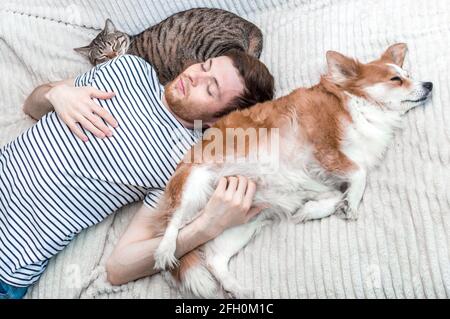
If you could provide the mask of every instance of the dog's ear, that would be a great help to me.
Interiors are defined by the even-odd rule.
[[[88,57],[90,56],[90,52],[91,50],[90,46],[84,46],[86,47],[75,48],[74,51],[75,51],[83,56]]]
[[[347,57],[337,52],[333,51],[328,51],[326,55],[327,59],[328,69],[328,75],[335,84],[341,84],[349,80],[353,79],[357,77],[359,73],[359,63],[355,60]]]
[[[381,59],[384,61],[398,65],[400,67],[402,67],[407,53],[408,49],[407,45],[404,43],[398,43],[389,47],[383,54]]]

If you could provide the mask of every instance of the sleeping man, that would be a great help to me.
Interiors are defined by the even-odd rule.
[[[143,200],[143,204],[135,216],[107,263],[108,280],[113,284],[120,284],[153,274],[153,254],[161,241],[148,228],[149,217],[179,161],[201,135],[201,131],[193,129],[195,120],[201,120],[205,128],[222,116],[236,109],[244,108],[273,98],[273,78],[265,66],[258,60],[238,52],[233,52],[189,67],[173,81],[164,87],[160,84],[152,67],[140,58],[128,55],[107,62],[76,78],[40,86],[25,100],[24,111],[39,122],[0,150],[0,298],[22,298],[29,287],[37,281],[46,268],[49,260],[64,248],[82,230],[98,223],[115,211],[128,204]],[[181,230],[178,238],[176,256],[180,257],[218,235],[226,229],[246,222],[260,211],[262,207],[250,207],[256,185],[242,177],[230,177],[222,182],[221,192],[217,191],[197,219]]]

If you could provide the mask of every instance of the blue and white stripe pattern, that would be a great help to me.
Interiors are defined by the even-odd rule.
[[[75,86],[92,86],[101,90],[115,92],[116,96],[109,100],[95,100],[98,104],[108,110],[119,123],[112,137],[102,140],[85,131],[90,140],[86,144],[76,137],[53,111],[48,114],[32,127],[0,150],[0,280],[18,287],[28,286],[36,282],[46,267],[50,258],[63,249],[80,231],[97,223],[124,205],[141,200],[150,207],[155,207],[164,188],[182,156],[199,139],[199,133],[185,128],[176,120],[162,102],[164,89],[159,83],[155,72],[149,64],[137,57],[126,55],[107,62],[78,77],[75,82]]]

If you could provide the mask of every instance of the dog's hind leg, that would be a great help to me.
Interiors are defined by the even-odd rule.
[[[207,268],[202,257],[202,255],[199,249],[195,249],[180,258],[180,262],[179,267],[168,272],[165,272],[165,279],[170,283],[172,287],[176,287],[180,286],[184,298],[218,298],[218,284],[215,278]]]
[[[242,285],[233,275],[229,269],[229,262],[231,258],[250,242],[251,239],[266,225],[270,222],[262,215],[258,215],[254,220],[246,224],[235,227],[227,230],[217,238],[209,242],[204,246],[206,262],[211,272],[221,284],[225,292],[234,298],[252,298],[253,294],[253,290],[243,287]]]
[[[188,166],[178,171],[168,184],[166,192],[168,196],[175,198],[180,198],[173,209],[173,214],[168,224],[164,235],[158,248],[155,253],[155,269],[162,270],[168,268],[174,268],[178,262],[175,256],[176,244],[179,230],[187,222],[197,215],[200,210],[206,205],[208,200],[213,192],[214,180],[214,174],[206,168],[200,166],[192,167]]]

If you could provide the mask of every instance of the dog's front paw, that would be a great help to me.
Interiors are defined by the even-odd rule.
[[[162,270],[171,269],[177,267],[179,262],[175,256],[176,246],[176,242],[162,241],[160,245],[156,251],[154,255],[155,260],[155,264],[154,268],[158,270]]]
[[[291,217],[290,215],[289,221],[293,223],[294,224],[298,224],[303,223],[307,221],[311,220],[311,218],[307,212],[306,207],[309,202],[307,203],[296,211]]]
[[[335,213],[336,216],[347,220],[355,220],[358,218],[357,207],[356,208],[354,204],[353,206],[345,196],[336,206]]]
[[[294,216],[291,217],[290,220],[293,224],[297,224],[304,223],[312,219],[307,216],[309,215],[299,213]]]
[[[335,209],[335,214],[336,216],[341,218],[346,219],[347,212],[349,208],[349,204],[347,199],[345,197],[337,203]]]
[[[353,207],[349,206],[344,216],[340,216],[343,218],[347,220],[357,220],[358,218],[358,213],[356,208],[351,208]]]

